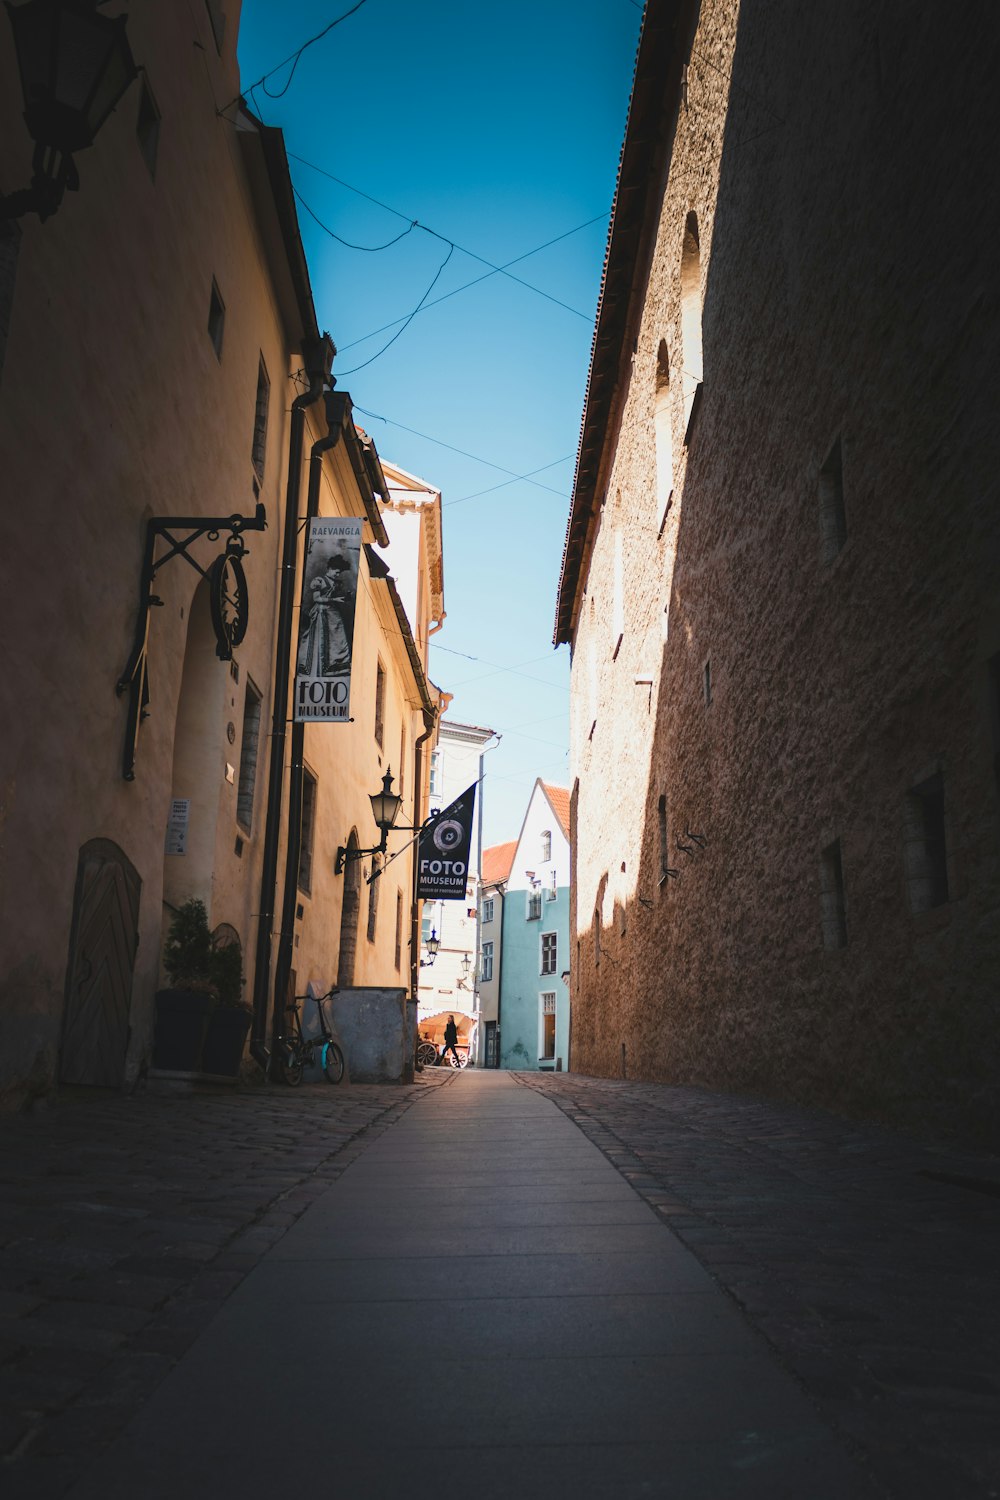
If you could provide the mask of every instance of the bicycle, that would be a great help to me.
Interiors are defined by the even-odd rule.
[[[335,986],[321,996],[317,997],[311,995],[295,996],[293,1002],[286,1005],[286,1012],[292,1015],[291,1031],[280,1039],[277,1057],[279,1075],[286,1085],[294,1087],[301,1083],[305,1066],[311,1062],[316,1048],[320,1051],[320,1065],[330,1084],[339,1084],[345,1076],[346,1066],[343,1052],[329,1027],[323,1003],[340,992]],[[309,1038],[303,1036],[299,1001],[312,1000],[317,1006],[322,1036]]]

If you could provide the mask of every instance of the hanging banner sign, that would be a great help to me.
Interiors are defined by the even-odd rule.
[[[351,665],[362,528],[362,518],[315,517],[310,520],[300,613],[293,714],[295,722],[349,722]]]
[[[167,855],[186,855],[186,848],[190,811],[190,799],[171,799],[166,835],[165,851]]]
[[[418,842],[416,899],[433,900],[466,900],[466,895],[476,786],[474,782],[464,794],[435,816],[422,828]]]

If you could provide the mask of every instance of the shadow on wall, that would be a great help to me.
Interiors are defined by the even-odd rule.
[[[606,877],[592,911],[577,911],[572,1068],[621,1077],[623,1046],[629,1076],[752,1090],[894,1120],[998,1134],[995,974],[1000,970],[1000,903],[996,902],[997,798],[988,728],[978,708],[986,693],[982,648],[971,627],[993,595],[988,561],[995,553],[989,364],[997,314],[970,322],[959,315],[983,269],[975,253],[958,269],[946,233],[975,195],[975,161],[944,171],[955,152],[917,103],[934,77],[961,78],[973,51],[938,18],[924,16],[919,43],[894,56],[890,81],[836,110],[836,125],[755,119],[753,100],[798,69],[795,97],[829,110],[830,45],[837,75],[860,80],[867,33],[859,3],[848,26],[825,4],[793,9],[780,41],[769,30],[765,6],[741,12],[704,303],[704,382],[689,431],[658,684],[640,848],[608,854],[609,870],[627,858],[635,893],[606,911]],[[945,900],[919,911],[905,875],[906,806],[943,766],[949,849]],[[843,465],[845,537],[832,562],[824,532],[824,463],[834,446]],[[949,356],[938,385],[928,386],[926,343]],[[591,825],[589,840],[616,852],[616,828]],[[925,212],[937,229],[915,246],[911,227]]]

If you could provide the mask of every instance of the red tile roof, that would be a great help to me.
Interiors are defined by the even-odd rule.
[[[570,793],[568,789],[541,782],[542,786],[559,819],[563,832],[568,840],[570,837]]]
[[[509,877],[517,844],[517,839],[484,849],[482,853],[482,879],[484,884],[495,884],[499,882],[506,881]]]

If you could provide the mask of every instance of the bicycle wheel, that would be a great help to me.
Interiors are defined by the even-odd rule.
[[[297,1086],[301,1083],[303,1075],[303,1062],[301,1054],[291,1048],[283,1049],[278,1061],[278,1072],[280,1077],[285,1084],[291,1087]]]
[[[343,1080],[345,1072],[345,1062],[343,1054],[339,1046],[330,1040],[326,1046],[323,1062],[323,1067],[327,1080],[332,1084],[338,1084]]]

